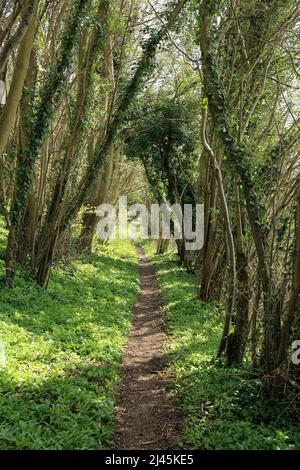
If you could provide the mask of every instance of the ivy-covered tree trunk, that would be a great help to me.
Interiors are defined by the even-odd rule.
[[[61,49],[59,57],[54,67],[51,69],[46,78],[39,97],[28,132],[29,140],[26,149],[20,156],[16,170],[16,189],[11,211],[11,223],[8,240],[6,259],[6,284],[11,287],[13,284],[15,273],[20,231],[23,223],[33,178],[34,166],[39,156],[39,151],[53,115],[56,103],[61,95],[64,83],[67,79],[69,67],[72,61],[74,47],[76,43],[78,33],[80,29],[81,20],[88,0],[75,0],[73,7],[61,39]]]
[[[66,151],[55,184],[54,189],[48,210],[44,221],[43,226],[35,247],[35,261],[33,267],[33,274],[37,281],[42,287],[46,287],[48,283],[51,267],[55,256],[56,250],[60,242],[63,229],[61,223],[67,204],[67,199],[70,175],[73,161],[76,156],[84,129],[83,123],[88,109],[88,105],[92,88],[92,84],[93,68],[103,47],[103,43],[106,35],[106,29],[104,26],[108,12],[109,3],[105,0],[100,0],[98,12],[100,22],[94,27],[90,38],[88,44],[84,44],[83,51],[80,51],[79,64],[79,79],[75,111],[71,124],[71,130],[66,145]]]
[[[20,155],[22,155],[26,148],[29,138],[27,131],[30,126],[30,109],[32,104],[32,100],[34,95],[37,76],[37,60],[36,51],[33,47],[31,54],[29,65],[25,81],[23,94],[20,106],[19,131],[17,153],[17,163],[20,159]],[[33,178],[27,205],[23,224],[20,230],[20,237],[18,245],[17,261],[24,266],[27,265],[28,259],[28,254],[33,252],[32,251],[34,236],[37,203],[35,195],[35,190],[36,178]]]
[[[237,175],[242,184],[249,222],[259,262],[261,280],[264,297],[264,342],[263,365],[266,372],[271,372],[276,365],[277,359],[279,334],[280,328],[280,319],[274,307],[274,290],[272,285],[270,269],[267,259],[266,252],[266,232],[263,226],[257,195],[253,184],[250,155],[246,147],[243,143],[239,143],[230,127],[228,113],[228,107],[226,103],[222,82],[219,76],[217,63],[213,51],[212,40],[209,33],[210,18],[207,14],[208,9],[208,5],[204,4],[201,14],[200,31],[200,41],[203,60],[203,67],[205,86],[205,91],[208,98],[208,102],[215,129],[218,135],[220,140],[223,144],[228,157],[229,169],[232,173],[233,178]]]

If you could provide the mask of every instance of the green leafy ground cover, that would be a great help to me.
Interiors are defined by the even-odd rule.
[[[72,269],[65,270],[63,266],[54,270],[47,292],[43,290],[30,280],[24,270],[18,273],[15,289],[9,290],[2,283],[0,291],[0,449],[100,449],[109,447],[112,434],[116,386],[119,380],[119,370],[122,359],[122,349],[129,332],[132,308],[136,299],[138,288],[137,260],[134,248],[128,241],[115,241],[101,253],[88,256],[72,263]],[[3,254],[5,250],[5,230],[1,227],[0,268],[2,277],[4,267]],[[5,347],[5,363],[2,355]]]
[[[115,241],[97,254],[90,255],[72,263],[72,269],[62,266],[53,272],[48,290],[44,291],[31,281],[25,271],[19,271],[15,290],[9,290],[2,284],[0,289],[0,449],[100,449],[109,447],[112,435],[116,385],[119,381],[123,347],[129,332],[132,308],[136,299],[138,288],[137,258],[133,246],[126,241]],[[145,244],[146,250],[155,264],[158,277],[162,289],[163,303],[170,335],[167,353],[175,381],[173,392],[185,418],[182,446],[203,449],[300,449],[299,410],[295,396],[288,398],[285,404],[264,400],[260,380],[249,379],[247,365],[242,368],[226,368],[216,362],[215,356],[222,328],[222,309],[216,305],[202,303],[197,300],[197,280],[177,265],[173,255],[154,256],[152,244]],[[3,275],[6,232],[0,226],[0,275]]]
[[[249,371],[246,365],[241,368],[227,368],[216,362],[215,358],[221,334],[224,314],[220,306],[204,303],[197,300],[197,280],[195,276],[188,274],[176,264],[176,258],[171,254],[155,256],[152,244],[144,244],[147,253],[155,264],[160,285],[162,289],[163,302],[169,336],[169,347],[167,351],[171,368],[175,378],[174,394],[185,418],[185,425],[182,438],[183,447],[212,450],[287,449],[300,449],[299,407],[294,395],[290,397],[283,403],[264,400],[260,380],[249,379]]]

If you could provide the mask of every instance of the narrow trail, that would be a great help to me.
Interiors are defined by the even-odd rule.
[[[134,309],[134,321],[129,341],[125,351],[124,363],[122,375],[123,381],[120,387],[118,403],[116,410],[117,420],[114,441],[114,449],[121,450],[173,450],[177,448],[176,443],[179,435],[181,422],[180,417],[172,401],[167,395],[170,384],[170,379],[166,366],[164,356],[164,346],[166,339],[163,322],[163,316],[160,307],[160,293],[153,266],[147,259],[142,248],[137,247],[140,263],[140,292],[137,304]]]

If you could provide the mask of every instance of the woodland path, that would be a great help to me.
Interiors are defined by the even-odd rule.
[[[139,257],[140,281],[140,291],[137,303],[134,309],[134,319],[129,341],[125,350],[124,363],[122,374],[123,380],[119,390],[118,404],[116,408],[116,430],[114,440],[114,449],[123,450],[175,450],[180,430],[181,419],[172,401],[168,395],[168,391],[170,387],[170,377],[166,366],[164,354],[164,347],[166,339],[166,333],[164,329],[164,318],[160,307],[161,297],[153,266],[145,256],[143,249],[138,246],[136,247]]]

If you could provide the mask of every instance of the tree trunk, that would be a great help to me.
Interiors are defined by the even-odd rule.
[[[35,15],[38,2],[37,0],[28,0],[26,5],[25,5],[21,20],[19,25],[17,29],[10,39],[6,43],[2,49],[0,56],[0,73],[2,73],[5,69],[10,55],[19,42],[21,42],[29,28],[32,23],[32,19]]]
[[[216,204],[217,206],[217,188],[215,174],[211,160],[207,159],[205,184],[204,203],[204,212],[205,220],[204,235],[203,258],[201,273],[201,281],[199,294],[199,298],[204,301],[212,300],[213,296],[212,293],[211,283],[213,272],[213,261],[215,254],[216,239],[217,219]],[[201,156],[204,158],[205,154]]]
[[[34,93],[35,86],[37,75],[37,58],[35,49],[32,49],[28,70],[24,85],[25,86],[21,102],[20,109],[19,134],[19,140],[17,161],[19,161],[28,143],[28,139],[27,130],[29,126],[29,115],[32,97]],[[33,181],[27,206],[23,225],[20,230],[20,241],[18,247],[17,260],[21,265],[26,265],[28,260],[28,254],[32,252],[37,204],[36,203],[35,193],[34,189],[35,181]]]
[[[281,338],[279,348],[277,365],[280,366],[286,359],[291,328],[295,319],[298,315],[300,310],[300,185],[299,183],[297,198],[295,217],[295,241],[293,257],[293,268],[291,292],[289,301],[287,311],[283,318],[281,330]]]
[[[35,11],[32,17],[31,17],[27,31],[20,45],[9,92],[6,103],[0,115],[0,155],[4,152],[8,139],[16,117],[18,106],[20,101],[25,80],[29,64],[37,23],[37,7],[38,1],[35,2]]]
[[[247,338],[249,311],[249,287],[248,264],[247,256],[245,252],[243,238],[244,236],[242,210],[240,200],[239,189],[235,183],[236,216],[237,236],[237,290],[236,313],[236,317],[234,331],[230,339],[230,343],[227,350],[227,359],[229,365],[242,363],[244,355]]]

